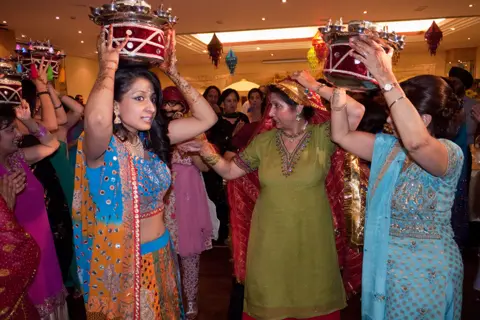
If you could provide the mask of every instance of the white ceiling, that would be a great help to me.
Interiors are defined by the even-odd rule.
[[[472,0],[405,0],[401,1],[383,0],[345,0],[340,3],[336,1],[290,0],[285,3],[280,0],[250,0],[236,1],[214,0],[164,0],[163,5],[173,8],[173,13],[180,18],[176,31],[180,34],[289,27],[323,25],[328,18],[337,19],[342,16],[344,21],[363,19],[382,21],[474,16],[480,16],[480,1]],[[65,50],[68,55],[94,57],[96,37],[100,28],[88,19],[89,6],[98,6],[110,1],[107,0],[41,0],[25,0],[21,1],[3,0],[0,15],[0,22],[7,21],[8,27],[16,32],[17,37],[25,34],[27,39],[37,40],[50,39],[54,45]],[[480,34],[477,24],[446,36],[441,46],[442,50],[457,47],[472,47],[480,45]],[[201,54],[179,46],[178,51],[179,61],[188,64],[198,63]],[[262,51],[237,54],[242,61],[259,61],[271,58],[271,52]],[[275,51],[275,59],[298,58],[305,58],[305,50],[298,49]],[[425,50],[424,44],[420,43],[411,45],[407,43],[407,50]],[[157,6],[163,1],[149,1],[153,8]],[[205,63],[209,63],[208,59],[204,58]],[[267,19],[262,22],[262,16]],[[366,10],[368,14],[362,14]],[[57,15],[60,19],[56,20]]]

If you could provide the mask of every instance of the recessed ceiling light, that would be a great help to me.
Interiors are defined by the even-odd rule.
[[[470,4],[469,7],[471,8],[475,5],[472,4]]]
[[[203,50],[203,53],[207,53],[207,50]]]
[[[4,24],[7,24],[7,21],[3,21]]]
[[[260,47],[257,47],[256,50],[260,50]]]
[[[23,38],[27,37],[26,36],[22,34],[21,37]]]
[[[169,6],[168,11],[172,11],[172,8],[170,7]]]
[[[453,31],[455,30],[455,27],[453,27],[449,28]]]
[[[451,62],[448,63],[451,64]]]
[[[262,21],[265,21],[267,19],[264,17],[262,17]]]
[[[274,56],[273,52],[272,54],[271,52],[271,56]]]
[[[61,18],[58,16],[56,16],[56,20],[59,20]]]
[[[282,3],[286,3],[288,1],[286,0],[282,0]]]
[[[468,39],[469,40],[471,40],[470,36]]]
[[[96,54],[98,54],[98,51],[95,51]]]
[[[82,34],[82,31],[80,30],[77,32],[80,34]]]
[[[364,14],[367,14],[368,12],[366,10],[362,13]]]
[[[82,39],[81,43],[83,44],[84,42]]]

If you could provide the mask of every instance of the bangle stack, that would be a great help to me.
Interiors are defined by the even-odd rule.
[[[30,135],[31,134],[38,139],[40,139],[47,135],[47,131],[45,127],[39,124],[38,125],[38,129],[35,131],[30,131]]]

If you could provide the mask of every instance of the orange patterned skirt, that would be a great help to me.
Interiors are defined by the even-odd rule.
[[[180,277],[176,255],[173,250],[168,230],[161,237],[153,241],[141,245],[141,252],[142,256],[141,267],[141,288],[140,292],[141,310],[141,320],[171,320],[184,319],[184,314],[181,293]]]

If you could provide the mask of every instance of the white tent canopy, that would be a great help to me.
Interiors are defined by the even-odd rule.
[[[257,84],[246,80],[247,79],[242,79],[241,81],[233,83],[222,90],[222,91],[228,89],[234,89],[240,92],[247,92],[252,89],[260,87],[261,86]]]

